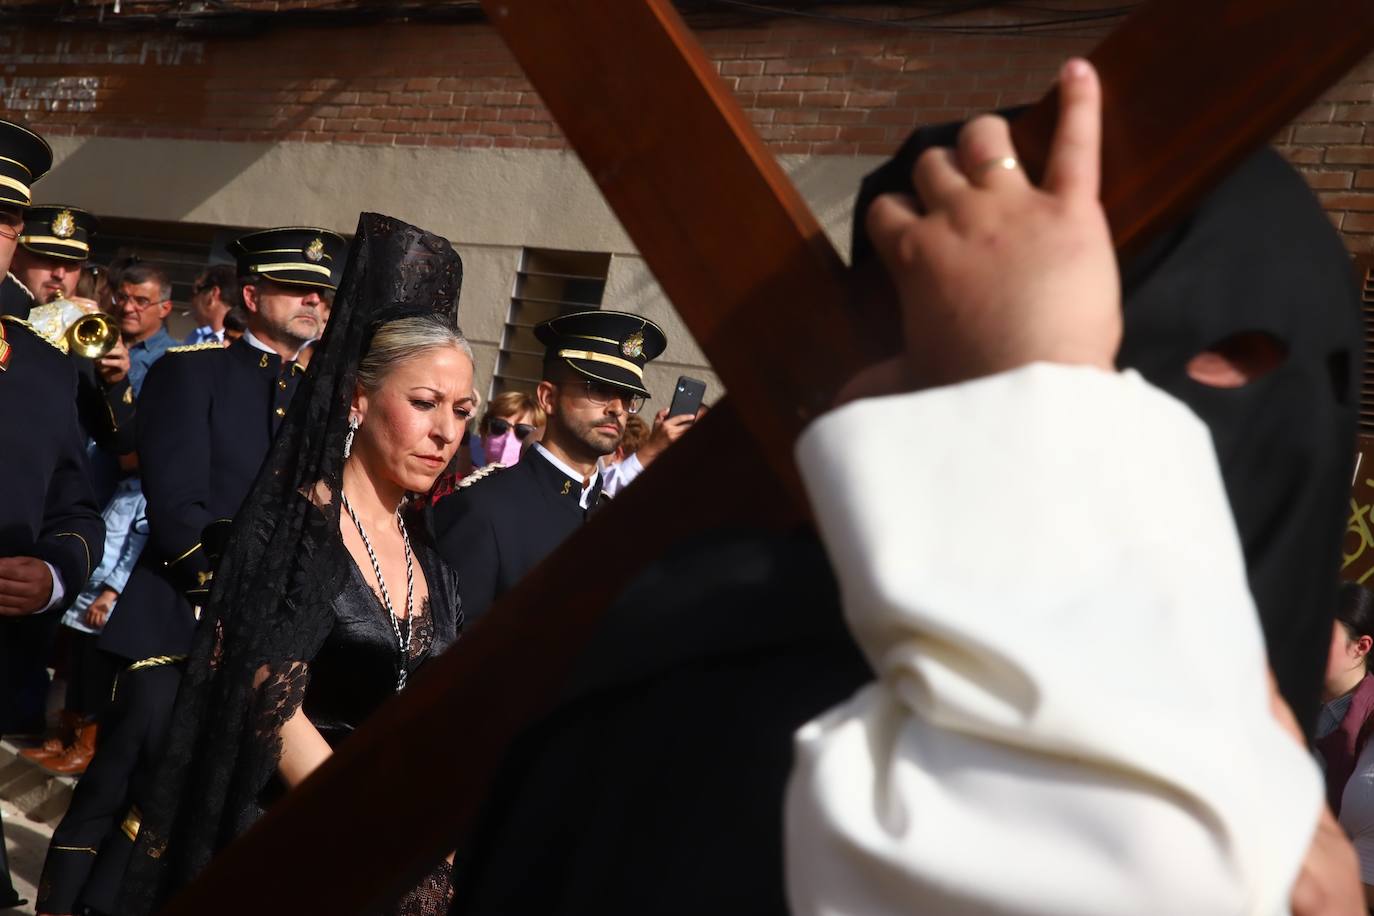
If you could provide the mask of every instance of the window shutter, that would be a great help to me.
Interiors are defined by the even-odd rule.
[[[605,291],[611,256],[605,253],[526,248],[522,253],[503,335],[497,366],[489,396],[512,390],[520,390],[532,395],[542,376],[543,348],[532,331],[537,324],[559,315],[599,308]]]

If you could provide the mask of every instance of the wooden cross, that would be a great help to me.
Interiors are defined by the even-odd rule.
[[[691,533],[740,522],[759,527],[796,523],[808,514],[792,459],[793,442],[806,424],[828,408],[837,389],[897,338],[898,316],[891,301],[851,303],[845,265],[669,1],[484,0],[484,7],[728,389],[729,396],[591,523],[533,571],[402,696],[389,701],[317,771],[226,850],[164,912],[347,913],[373,911],[416,883],[470,828],[509,741],[551,703],[603,610],[642,567]],[[1374,47],[1374,4],[1363,0],[1151,0],[1091,54],[1103,78],[1105,97],[1103,199],[1118,246],[1138,243],[1165,226],[1249,151],[1269,137]],[[1033,176],[1042,167],[1057,107],[1053,93],[1013,125],[1017,150]],[[633,562],[612,571],[603,561],[606,542],[634,543]],[[704,470],[729,453],[735,471],[704,486]],[[377,792],[400,778],[419,788],[414,793]]]

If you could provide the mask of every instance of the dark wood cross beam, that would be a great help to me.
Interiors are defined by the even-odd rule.
[[[323,766],[213,862],[164,912],[364,913],[394,899],[450,850],[470,826],[509,741],[551,702],[606,606],[629,578],[687,534],[729,524],[784,525],[807,516],[790,453],[799,430],[828,406],[837,388],[894,338],[899,319],[892,304],[849,308],[843,262],[668,0],[603,3],[484,0],[486,9],[731,394],[580,533],[536,569],[401,696],[390,701]],[[1156,0],[1143,6],[1091,55],[1103,76],[1106,100],[1103,197],[1118,243],[1135,242],[1162,228],[1243,155],[1279,129],[1374,46],[1374,4],[1363,0]],[[1043,162],[1056,105],[1052,94],[1015,124],[1018,151],[1033,173]],[[721,453],[758,474],[705,480]],[[633,561],[613,570],[604,564],[606,543],[626,544]]]

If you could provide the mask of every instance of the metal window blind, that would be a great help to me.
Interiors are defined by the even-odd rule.
[[[532,395],[542,375],[543,348],[534,336],[533,329],[537,324],[559,315],[599,308],[605,291],[611,255],[606,253],[527,248],[522,253],[516,276],[496,369],[489,394],[493,396],[505,391],[520,390]]]

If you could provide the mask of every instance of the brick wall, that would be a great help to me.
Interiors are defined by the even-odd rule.
[[[0,34],[0,98],[8,110],[48,134],[473,148],[559,149],[566,145],[546,111],[492,29],[482,24],[389,24],[361,27],[295,27],[274,29],[251,39],[186,37],[167,32],[114,32],[85,29],[20,28]],[[1030,101],[1044,90],[1064,56],[1091,48],[1097,36],[1091,30],[1073,38],[936,35],[782,18],[743,27],[699,27],[697,35],[764,138],[779,153],[846,156],[887,154],[915,125],[961,118],[980,111]],[[1355,253],[1374,249],[1374,65],[1366,62],[1276,138],[1284,152],[1303,169]]]

